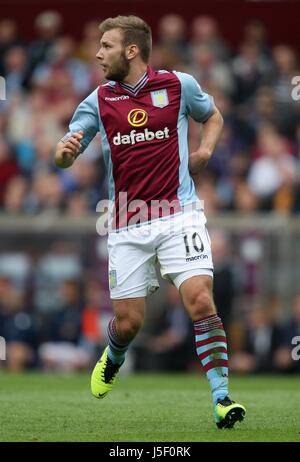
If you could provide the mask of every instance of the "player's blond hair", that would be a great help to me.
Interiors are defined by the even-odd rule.
[[[148,63],[152,44],[151,29],[149,25],[145,21],[139,17],[132,15],[127,16],[123,16],[119,15],[119,16],[112,18],[108,18],[99,24],[99,29],[102,34],[112,29],[119,28],[123,33],[123,43],[125,47],[132,44],[136,44],[140,51],[140,55],[142,59],[145,63]]]

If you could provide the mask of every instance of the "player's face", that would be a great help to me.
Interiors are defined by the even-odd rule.
[[[105,78],[109,80],[113,80],[119,82],[123,81],[129,72],[129,61],[126,56],[125,52],[125,48],[122,41],[122,32],[118,29],[111,29],[103,34],[100,43],[100,48],[96,56],[99,60],[103,70]]]

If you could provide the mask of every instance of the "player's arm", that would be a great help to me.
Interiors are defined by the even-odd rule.
[[[71,166],[79,155],[83,152],[99,130],[98,101],[97,95],[98,91],[97,89],[92,93],[83,101],[79,105],[75,111],[69,126],[69,131],[58,143],[56,147],[54,160],[57,167],[62,168],[67,168]]]
[[[215,148],[220,138],[224,124],[222,116],[218,109],[214,106],[213,112],[205,122],[203,122],[202,139],[199,148],[195,151],[189,154],[189,170],[192,175],[199,173],[207,164],[212,155]]]
[[[203,124],[202,140],[198,149],[194,152],[189,154],[189,170],[191,174],[196,174],[205,166],[212,155],[215,147],[220,137],[223,126],[223,119],[220,113],[214,104],[213,98],[202,90],[200,86],[193,76],[186,73],[177,72],[177,75],[181,82],[182,90],[183,106],[185,109],[185,114],[190,116],[197,122]]]

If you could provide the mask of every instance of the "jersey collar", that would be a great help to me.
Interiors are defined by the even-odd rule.
[[[147,70],[146,71],[136,84],[132,86],[124,83],[119,83],[113,82],[117,88],[121,91],[125,91],[132,94],[134,96],[136,96],[140,91],[146,85],[148,81],[152,76],[154,72],[150,67],[151,66],[147,66]]]

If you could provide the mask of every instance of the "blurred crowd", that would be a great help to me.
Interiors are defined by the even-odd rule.
[[[284,43],[271,46],[265,25],[259,20],[251,20],[245,25],[238,48],[233,48],[222,35],[218,24],[212,17],[199,15],[188,25],[182,16],[170,14],[159,19],[150,63],[153,68],[188,72],[196,78],[203,89],[212,95],[224,118],[225,126],[222,137],[208,166],[196,185],[208,216],[217,212],[297,214],[300,210],[300,103],[292,98],[292,78],[300,74],[299,51]],[[9,18],[0,20],[0,75],[6,79],[6,99],[0,102],[0,215],[68,215],[82,217],[95,212],[98,201],[107,197],[107,184],[101,149],[101,140],[98,135],[70,169],[58,170],[53,163],[54,150],[57,142],[68,130],[69,121],[78,103],[105,80],[95,56],[99,47],[99,19],[84,24],[80,41],[64,33],[64,17],[54,11],[46,11],[35,17],[35,39],[26,42],[19,32],[19,24]],[[28,257],[0,254],[0,333],[7,341],[7,362],[0,364],[13,371],[35,366],[55,370],[77,370],[89,367],[106,341],[106,323],[112,313],[105,284],[90,275],[78,252],[73,255],[47,249],[36,264]],[[291,317],[281,316],[280,301],[278,310],[270,309],[272,298],[259,303],[252,297],[250,309],[235,320],[234,305],[244,283],[238,278],[229,254],[224,250],[229,246],[225,235],[216,232],[213,241],[215,264],[215,297],[219,312],[232,339],[231,368],[237,372],[264,371],[299,371],[300,361],[291,360],[291,339],[300,334],[300,294],[295,297]],[[193,369],[195,360],[192,327],[172,286],[165,288],[159,310],[153,310],[134,346],[133,367],[137,369]],[[199,125],[190,120],[189,143],[191,151],[199,146],[201,136]],[[105,258],[97,266],[105,275]]]
[[[83,277],[77,266],[76,257],[60,258],[62,267],[57,271],[58,257],[48,255],[37,269],[34,282],[35,292],[28,295],[28,289],[32,284],[23,287],[17,284],[13,277],[6,275],[0,276],[0,336],[6,340],[6,360],[0,362],[0,368],[13,372],[21,371],[28,368],[67,373],[75,371],[90,370],[107,342],[107,324],[112,315],[108,294],[98,280]],[[290,316],[285,315],[276,296],[263,302],[261,300],[248,307],[247,311],[236,317],[234,313],[234,298],[239,289],[231,264],[218,261],[216,265],[214,295],[228,338],[230,365],[231,371],[241,374],[250,373],[300,373],[300,292],[295,296]],[[160,298],[150,297],[145,324],[130,348],[124,372],[141,371],[200,371],[201,367],[195,353],[193,325],[183,307],[179,293],[175,287],[166,283],[161,289]]]

